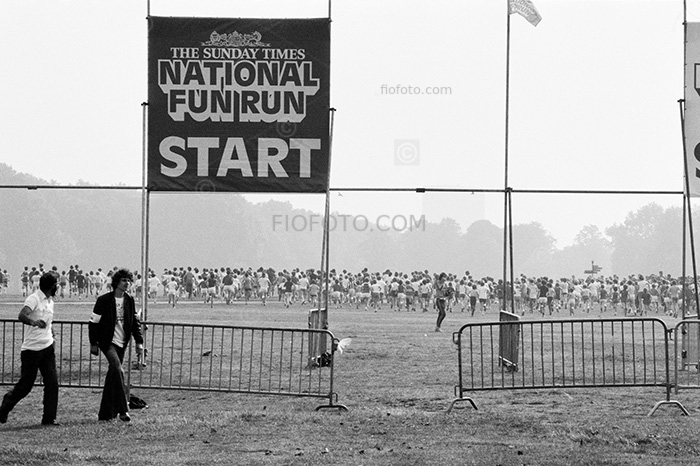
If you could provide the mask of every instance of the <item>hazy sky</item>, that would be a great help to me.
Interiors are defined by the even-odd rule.
[[[419,187],[502,189],[504,185],[504,145],[507,0],[337,0],[332,3],[331,58],[331,105],[336,108],[331,180],[331,187]],[[678,191],[682,189],[682,146],[678,99],[683,98],[683,0],[533,0],[543,19],[536,28],[519,16],[511,16],[510,143],[509,185],[515,189],[651,190]],[[83,180],[104,185],[141,183],[143,123],[141,103],[147,99],[147,2],[143,0],[1,0],[0,5],[0,91],[2,106],[2,160],[18,171],[66,184]],[[606,227],[624,219],[624,213],[652,201],[665,205],[681,205],[681,196],[514,195],[514,222],[539,221],[564,247],[586,223]],[[333,197],[332,209],[369,217],[428,213],[428,217],[452,213],[464,223],[482,216],[501,226],[503,196],[438,195],[345,193]],[[151,0],[151,16],[252,17],[327,17],[328,1],[305,0]],[[276,196],[302,207],[321,209],[323,195]],[[395,157],[401,141],[418,150],[413,165]],[[700,1],[688,1],[688,21],[700,21]],[[399,94],[409,87],[435,90],[431,95]],[[257,202],[272,196],[249,196]]]

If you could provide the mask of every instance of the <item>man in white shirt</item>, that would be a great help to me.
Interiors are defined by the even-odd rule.
[[[301,301],[301,305],[303,305],[307,302],[308,295],[307,290],[308,292],[309,281],[307,277],[302,273],[299,279],[297,284],[300,295]]]
[[[52,330],[52,323],[54,311],[54,298],[58,289],[58,275],[54,271],[42,274],[39,281],[39,289],[27,297],[17,319],[29,327],[25,332],[21,350],[21,375],[19,380],[11,390],[5,394],[0,409],[0,423],[7,422],[8,415],[15,405],[30,393],[35,383],[37,372],[41,373],[44,385],[42,425],[58,426],[56,419],[58,399],[58,382],[55,361],[54,340]]]
[[[266,301],[268,293],[270,286],[270,281],[267,277],[266,273],[262,271],[261,277],[258,279],[259,293],[263,306],[266,306]]]
[[[151,272],[150,278],[148,280],[148,298],[153,299],[154,305],[156,302],[158,289],[161,284],[161,280],[156,276],[155,272]],[[163,284],[167,288],[167,284]]]
[[[486,283],[482,280],[477,287],[477,291],[479,302],[481,306],[481,312],[482,316],[484,316],[489,307],[489,302],[490,289]]]

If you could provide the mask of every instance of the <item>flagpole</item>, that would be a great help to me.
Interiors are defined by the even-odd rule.
[[[505,294],[506,290],[507,278],[508,244],[508,234],[509,230],[508,215],[508,211],[509,197],[508,193],[509,145],[509,92],[510,70],[510,32],[511,28],[510,21],[510,0],[506,0],[506,16],[507,20],[506,41],[506,60],[505,93],[505,135],[504,150],[504,217],[503,258],[503,291],[504,295],[503,306],[503,310],[506,310],[506,298]],[[511,255],[511,265],[512,263],[512,253]]]
[[[511,25],[509,6],[509,0],[506,0],[506,16],[507,20],[506,43],[506,51],[505,102],[505,146],[504,151],[505,159],[504,182],[504,188],[508,189],[508,174],[509,152],[509,92],[510,70],[510,47]]]
[[[686,259],[687,247],[686,243],[687,225],[686,210],[687,212],[687,204],[689,197],[689,184],[688,171],[687,150],[685,138],[685,129],[684,112],[685,100],[679,100],[680,110],[683,153],[684,175],[683,213],[682,253],[682,282],[681,291],[683,298],[681,308],[681,319],[685,321],[687,308],[686,301]],[[687,70],[687,1],[683,0],[683,57],[684,63],[683,72],[685,81]]]
[[[531,24],[535,27],[541,20],[541,16],[530,0],[506,0],[506,45],[505,112],[505,133],[504,156],[505,161],[504,172],[504,223],[503,256],[503,278],[504,298],[507,281],[507,260],[510,255],[511,279],[513,279],[513,263],[512,210],[509,205],[513,202],[511,194],[512,190],[509,186],[509,118],[510,78],[511,13],[517,13],[522,16]],[[504,299],[503,311],[507,309],[506,299]],[[508,249],[508,244],[509,234],[510,232],[510,249]],[[511,286],[515,285],[511,280]]]

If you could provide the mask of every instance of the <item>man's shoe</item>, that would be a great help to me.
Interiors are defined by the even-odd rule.
[[[0,411],[0,424],[3,424],[7,422],[8,417],[8,413],[3,411]]]
[[[130,422],[131,420],[131,418],[129,414],[128,413],[124,413],[119,415],[120,420],[124,422]]]
[[[43,421],[40,423],[44,426],[57,426],[55,427],[61,426],[61,424],[55,420],[51,420],[49,421]]]

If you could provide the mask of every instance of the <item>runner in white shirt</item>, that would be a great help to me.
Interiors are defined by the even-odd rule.
[[[299,279],[297,285],[300,296],[301,302],[300,304],[302,305],[306,303],[308,296],[308,290],[309,282],[308,278],[303,274]]]
[[[259,295],[262,301],[263,306],[266,306],[266,302],[270,285],[270,281],[267,277],[266,273],[263,272],[258,280],[259,291]]]
[[[172,307],[175,308],[178,298],[178,291],[180,287],[178,278],[173,277],[167,284],[168,302],[171,303]]]
[[[154,272],[151,272],[150,278],[148,280],[148,297],[153,299],[154,304],[156,303],[158,288],[162,281],[158,278]]]
[[[477,292],[480,305],[481,311],[483,317],[488,308],[488,301],[490,293],[490,288],[486,285],[484,281],[482,280],[477,287]]]

